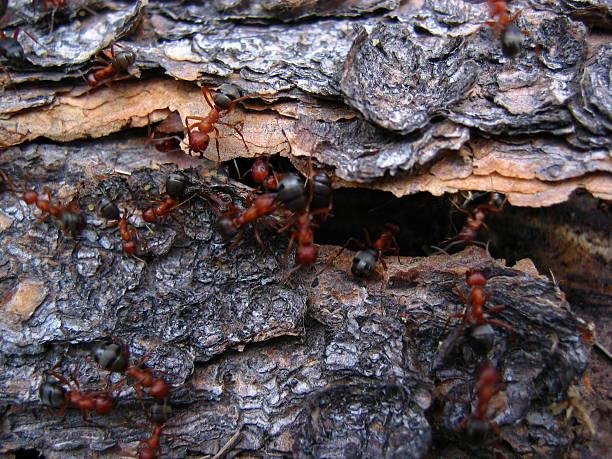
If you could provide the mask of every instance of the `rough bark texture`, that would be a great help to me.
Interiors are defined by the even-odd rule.
[[[612,199],[611,6],[605,1],[514,1],[511,10],[524,9],[517,24],[531,34],[517,57],[504,57],[498,37],[485,25],[488,4],[456,0],[405,2],[386,0],[74,1],[55,12],[13,0],[1,25],[26,29],[39,43],[21,34],[26,61],[6,63],[5,89],[0,100],[1,171],[0,194],[0,409],[0,454],[33,447],[49,457],[114,457],[132,451],[151,429],[132,388],[121,389],[119,405],[109,417],[94,416],[86,423],[75,409],[58,418],[42,409],[37,392],[45,371],[60,362],[60,370],[91,390],[101,390],[105,377],[89,356],[97,340],[118,336],[171,382],[173,413],[162,441],[162,457],[217,454],[233,435],[240,434],[224,454],[232,456],[362,457],[561,456],[587,457],[606,450],[610,387],[607,363],[596,360],[599,407],[595,412],[586,378],[592,326],[574,314],[558,284],[537,273],[552,268],[562,277],[560,286],[580,302],[603,309],[586,309],[590,318],[604,317],[610,306],[610,216],[596,213],[591,197],[537,213],[515,208],[492,220],[491,229],[505,241],[509,260],[525,258],[512,267],[477,248],[426,257],[385,257],[387,267],[369,281],[357,281],[349,274],[353,252],[321,246],[318,264],[283,281],[294,260],[282,264],[288,236],[276,233],[281,215],[258,225],[264,248],[249,230],[238,244],[228,244],[216,227],[218,198],[243,204],[249,190],[229,177],[229,167],[183,155],[170,157],[154,150],[137,128],[159,121],[171,114],[204,116],[208,109],[195,82],[234,82],[254,96],[223,120],[240,127],[249,150],[230,126],[221,127],[220,159],[280,153],[304,171],[304,155],[333,174],[335,187],[384,189],[399,197],[425,191],[435,195],[467,189],[506,193],[512,205],[538,207],[564,202],[580,187],[601,199]],[[496,317],[512,328],[496,327],[492,351],[479,349],[453,315],[464,309],[457,288],[466,293],[465,271],[478,268],[487,275],[490,304],[506,306]],[[65,236],[52,219],[38,223],[34,211],[7,189],[24,182],[40,192],[46,187],[64,203],[76,196],[87,225],[75,239]],[[501,371],[505,383],[491,420],[501,428],[481,443],[467,440],[463,426],[476,404],[478,367],[486,357]],[[96,54],[116,41],[137,54],[135,78],[91,90],[81,81]],[[138,211],[162,191],[166,175],[179,167],[190,180],[191,199],[159,225],[145,225]],[[100,197],[111,198],[130,211],[145,243],[135,258],[124,254],[118,232],[97,214]],[[413,232],[412,221],[427,219],[429,209],[416,203],[399,236],[401,245],[431,245],[437,232],[433,222]],[[599,325],[603,343],[610,348],[609,324]],[[354,215],[367,197],[356,189]],[[594,442],[589,441],[595,421],[601,429]],[[211,146],[206,157],[217,161],[217,151]],[[345,239],[360,227],[340,231]]]

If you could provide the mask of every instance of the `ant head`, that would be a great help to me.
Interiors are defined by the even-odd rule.
[[[366,278],[370,276],[378,260],[376,252],[371,249],[367,249],[358,251],[353,259],[351,270],[352,273],[355,277]]]
[[[187,186],[187,179],[183,175],[176,173],[172,173],[167,177],[166,182],[166,192],[171,198],[176,199],[182,199],[185,193]]]
[[[486,278],[482,272],[475,270],[468,270],[466,273],[466,279],[467,285],[471,287],[478,286],[485,286],[487,282]]]
[[[288,208],[294,211],[299,211],[304,209],[308,203],[308,195],[305,189],[303,179],[295,173],[285,173],[282,177],[279,183],[278,190],[278,197],[283,204]]]
[[[514,23],[511,23],[505,27],[502,33],[502,50],[504,54],[509,57],[513,57],[517,55],[521,50],[523,46],[524,42],[524,35],[520,28]]]
[[[302,265],[308,265],[316,263],[317,253],[317,248],[312,244],[308,244],[299,246],[296,252],[296,258],[297,264]]]
[[[123,372],[128,367],[129,361],[129,353],[125,345],[111,340],[107,340],[94,346],[93,351],[94,360],[103,368],[106,370],[114,372]]]
[[[100,214],[104,219],[111,220],[120,220],[120,211],[117,205],[112,201],[106,197],[102,197],[99,202],[99,210]]]
[[[116,404],[117,400],[109,394],[96,394],[94,397],[95,407],[95,411],[99,414],[104,415],[108,414],[111,410]]]
[[[269,175],[269,167],[267,161],[261,158],[257,158],[253,163],[251,169],[251,174],[253,181],[259,184],[264,184]]]
[[[65,403],[66,389],[62,386],[60,382],[48,376],[41,384],[39,388],[39,397],[44,406],[54,409],[60,409]]]

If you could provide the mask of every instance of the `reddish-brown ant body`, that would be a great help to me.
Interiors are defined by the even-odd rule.
[[[164,428],[163,424],[156,424],[153,429],[151,436],[148,438],[139,442],[138,449],[138,459],[157,459],[159,456],[159,451],[161,440],[162,433]]]
[[[43,212],[39,218],[42,222],[50,216],[56,219],[59,225],[66,234],[70,234],[74,237],[84,224],[85,220],[81,214],[79,206],[76,198],[71,201],[68,205],[63,205],[59,203],[53,203],[51,196],[50,190],[46,189],[45,193],[47,198],[43,198],[39,193],[34,190],[26,190],[20,198],[29,205],[34,205]]]
[[[500,373],[489,361],[485,361],[481,366],[476,387],[477,393],[477,401],[474,411],[461,423],[461,427],[464,427],[469,438],[475,441],[482,440],[491,429],[498,431],[498,426],[489,420],[489,412],[491,408],[491,399],[502,390],[502,385],[503,381]]]
[[[256,197],[251,204],[246,209],[241,212],[236,209],[231,209],[223,214],[218,222],[218,226],[226,237],[233,237],[237,235],[243,227],[258,220],[263,217],[271,214],[279,207],[279,201],[276,193],[265,193]],[[237,216],[230,218],[237,213]]]
[[[472,244],[485,246],[487,245],[476,240],[478,233],[482,227],[486,227],[485,220],[488,213],[498,213],[502,211],[506,200],[505,198],[500,202],[498,193],[492,193],[489,203],[479,205],[469,212],[459,207],[452,201],[453,205],[462,212],[467,213],[467,217],[466,222],[456,236],[446,240],[451,242],[441,249],[445,251],[456,245],[461,244],[470,245]]]
[[[384,255],[393,253],[398,255],[398,262],[400,249],[396,239],[396,237],[400,230],[399,226],[388,222],[376,241],[371,242],[368,232],[364,230],[367,243],[366,247],[359,250],[355,255],[352,261],[351,271],[354,276],[358,278],[369,278],[378,263],[382,266],[383,272],[387,270],[387,265],[383,258]],[[351,236],[341,249],[326,265],[327,266],[316,275],[319,275],[327,269],[333,262],[346,248],[352,241],[362,248],[364,245],[361,241]],[[385,280],[383,275],[381,279],[381,313],[384,313],[382,299]]]
[[[44,405],[52,409],[58,410],[57,414],[62,414],[66,408],[71,407],[80,409],[84,419],[87,419],[88,413],[94,411],[98,414],[103,415],[107,415],[116,403],[116,399],[108,393],[100,392],[85,392],[81,391],[77,381],[74,380],[75,389],[66,378],[50,370],[47,374],[57,380],[53,380],[48,377],[43,382],[39,388],[39,397]],[[67,390],[60,382],[71,388]]]
[[[448,320],[455,318],[459,318],[463,319],[464,325],[468,327],[469,335],[487,351],[492,347],[495,337],[495,333],[491,326],[497,326],[508,330],[512,330],[511,326],[498,320],[489,318],[486,313],[492,313],[499,312],[505,309],[505,306],[487,307],[486,303],[491,297],[491,293],[485,293],[484,288],[486,286],[487,280],[482,272],[474,270],[468,270],[466,273],[466,282],[470,290],[467,299],[461,290],[456,287],[455,290],[463,303],[469,308],[463,313],[459,313],[450,315]]]
[[[181,205],[181,200],[184,196],[187,186],[187,181],[184,176],[175,173],[168,176],[166,180],[165,190],[166,197],[156,206],[150,207],[143,212],[143,220],[148,223],[152,223],[156,222],[158,218],[163,218],[169,214]]]
[[[490,15],[493,19],[487,22],[494,30],[497,37],[501,36],[502,44],[502,50],[504,54],[511,57],[516,55],[521,51],[524,41],[524,36],[530,36],[528,32],[522,30],[516,25],[516,21],[520,15],[522,11],[518,9],[511,17],[508,13],[508,8],[507,1],[499,0],[488,0]]]
[[[93,352],[94,358],[99,365],[107,371],[121,373],[136,380],[133,386],[140,399],[142,396],[143,389],[147,389],[149,394],[156,399],[163,400],[167,397],[170,391],[170,387],[163,378],[155,378],[153,369],[144,367],[140,364],[130,365],[129,360],[129,350],[126,344],[115,341],[108,340],[94,347]]]
[[[137,242],[141,241],[140,235],[137,229],[132,226],[129,222],[129,216],[126,210],[124,209],[123,215],[118,221],[118,226],[119,230],[122,240],[122,244],[124,252],[129,255],[136,255],[138,249]]]
[[[129,77],[136,73],[133,69],[133,65],[136,59],[135,54],[129,50],[121,50],[115,53],[114,47],[120,45],[112,44],[109,50],[103,50],[102,53],[103,58],[97,55],[96,60],[103,65],[93,67],[91,72],[86,78],[88,85],[93,88],[103,84],[108,84],[113,81],[121,80]],[[129,76],[117,77],[123,71],[129,73]]]
[[[224,84],[219,87],[214,97],[208,88],[204,87],[201,88],[202,94],[211,111],[205,116],[187,116],[185,120],[185,125],[187,130],[189,149],[190,154],[193,152],[198,153],[202,158],[209,145],[213,132],[219,161],[220,161],[219,136],[219,131],[216,125],[222,125],[230,127],[236,131],[241,138],[247,150],[249,150],[245,140],[238,128],[234,125],[221,121],[221,119],[230,113],[235,107],[238,102],[249,97],[241,97],[241,92],[239,88],[230,84]],[[189,122],[193,120],[197,123],[190,125]]]
[[[484,287],[486,286],[487,280],[482,272],[475,270],[468,270],[466,273],[466,282],[470,290],[467,299],[460,289],[455,288],[463,303],[469,306],[468,310],[464,313],[454,314],[450,318],[462,318],[467,325],[473,325],[480,326],[488,323],[508,329],[513,328],[506,323],[486,317],[485,312],[501,312],[506,306],[489,307],[485,307],[486,302],[491,299],[491,294],[484,291]]]

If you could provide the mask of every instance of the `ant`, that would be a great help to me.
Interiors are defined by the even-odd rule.
[[[327,218],[332,207],[331,181],[329,177],[325,172],[321,171],[313,176],[311,164],[309,165],[310,186],[306,205],[304,210],[298,213],[294,223],[295,227],[290,240],[285,256],[285,259],[294,243],[297,242],[296,257],[296,265],[285,277],[286,280],[297,270],[302,266],[310,265],[314,264],[317,258],[317,247],[313,244],[314,234],[312,229],[315,225],[313,222],[315,216],[319,215],[323,215],[323,219]],[[298,199],[293,199],[291,202],[299,205],[305,193]],[[291,226],[291,223],[283,228],[281,232]]]
[[[39,193],[34,190],[26,190],[23,194],[21,198],[27,205],[34,205],[43,212],[39,219],[41,222],[46,220],[50,216],[55,218],[65,234],[69,234],[74,238],[76,234],[86,222],[80,212],[80,210],[76,196],[68,205],[56,204],[53,203],[50,190],[46,188],[45,192],[47,199],[43,198]]]
[[[219,87],[213,96],[207,87],[201,87],[201,91],[206,103],[209,107],[210,111],[205,117],[195,116],[187,116],[185,122],[188,138],[189,153],[196,152],[202,158],[210,142],[210,134],[215,133],[214,141],[216,145],[218,160],[221,161],[219,143],[219,130],[215,125],[219,124],[230,127],[236,131],[241,138],[247,150],[249,150],[245,140],[240,130],[234,125],[221,121],[221,119],[230,113],[240,101],[249,98],[249,96],[242,96],[240,90],[237,86],[230,84],[224,84]],[[197,121],[197,123],[190,125],[189,120]]]
[[[129,255],[136,255],[138,249],[137,242],[142,242],[140,235],[137,229],[132,226],[129,222],[129,217],[128,212],[124,209],[122,217],[118,221],[117,223],[122,240],[122,244],[124,252]]]
[[[222,233],[227,237],[232,237],[237,236],[241,229],[248,224],[253,223],[264,216],[271,215],[277,209],[280,204],[277,193],[264,193],[256,197],[251,204],[249,197],[247,200],[247,209],[240,211],[236,208],[232,206],[230,210],[224,212],[218,222],[218,225]],[[264,246],[256,230],[256,237],[260,245]],[[232,218],[231,215],[239,214]]]
[[[143,220],[148,223],[152,223],[156,222],[158,218],[162,218],[169,214],[182,204],[180,200],[184,197],[188,184],[186,179],[182,174],[173,173],[168,176],[166,180],[165,189],[166,198],[157,206],[150,207],[143,212]]]
[[[93,71],[85,78],[88,85],[92,88],[94,88],[102,84],[109,85],[110,82],[125,79],[137,75],[137,71],[135,71],[133,65],[136,59],[135,53],[130,50],[121,50],[115,53],[114,47],[124,48],[120,45],[115,43],[111,45],[109,49],[102,51],[102,57],[98,54],[95,59],[101,65],[92,67]],[[117,77],[123,71],[127,72],[129,76]]]
[[[461,300],[466,305],[470,307],[464,312],[451,315],[448,320],[455,318],[459,318],[463,319],[465,325],[471,328],[471,336],[476,340],[480,342],[488,349],[492,347],[494,336],[494,332],[489,328],[491,324],[508,330],[512,330],[511,326],[498,320],[489,318],[485,315],[485,311],[489,313],[501,312],[506,306],[486,307],[485,304],[491,297],[491,293],[485,293],[484,288],[486,286],[487,280],[482,272],[475,270],[468,270],[466,273],[466,282],[470,290],[467,299],[462,291],[458,287],[454,287]]]
[[[51,409],[59,410],[55,413],[60,415],[69,407],[74,407],[80,409],[82,413],[83,419],[87,420],[88,413],[94,411],[98,414],[103,415],[107,415],[116,404],[116,400],[110,393],[100,392],[81,392],[78,382],[73,379],[74,384],[74,388],[67,379],[51,370],[47,372],[47,377],[42,383],[39,388],[39,397],[43,404]],[[67,390],[62,384],[66,385],[70,388]]]
[[[304,210],[308,206],[309,198],[305,190],[305,184],[301,177],[293,173],[287,173],[282,175],[274,192],[268,192],[257,196],[252,202],[247,197],[247,209],[241,212],[237,208],[233,208],[224,213],[218,223],[221,230],[227,237],[235,237],[241,229],[248,224],[253,223],[263,217],[271,214],[282,204],[291,210],[296,212]],[[263,245],[256,231],[256,236],[260,245]],[[235,217],[230,219],[230,215],[239,214]]]
[[[381,281],[381,313],[384,313],[382,300],[385,278],[384,273],[387,269],[387,265],[383,258],[384,254],[394,254],[398,255],[398,263],[400,249],[396,237],[400,230],[399,226],[388,222],[376,241],[372,242],[369,235],[368,231],[364,229],[367,246],[359,250],[355,255],[352,261],[351,271],[354,277],[365,279],[370,277],[374,269],[379,262],[383,269],[383,275]],[[362,248],[365,245],[358,239],[351,237],[344,245],[339,252],[335,255],[317,275],[320,275],[342,253],[352,241]]]
[[[14,66],[18,66],[26,63],[26,59],[24,49],[17,39],[20,32],[20,28],[16,28],[12,36],[12,37],[7,36],[3,30],[0,30],[0,56],[4,58],[8,63]],[[6,67],[0,65],[0,69],[2,70],[7,74],[9,81],[12,79]],[[28,32],[24,31],[27,36],[36,43],[41,44],[33,37]]]
[[[267,191],[278,191],[280,175],[275,173],[271,168],[268,158],[264,159],[260,157],[255,159],[251,167],[241,178],[243,178],[246,174],[250,173],[253,180],[258,186],[253,192],[256,192],[260,187]]]
[[[112,201],[105,197],[102,197],[99,202],[98,206],[100,215],[104,218],[111,221],[107,227],[111,227],[118,226],[122,240],[122,244],[124,252],[129,255],[136,255],[137,251],[137,242],[142,242],[140,235],[137,229],[132,226],[129,222],[130,215],[125,208],[122,213],[117,205]]]
[[[488,228],[484,221],[488,213],[498,213],[502,211],[506,201],[505,196],[500,204],[500,194],[493,192],[488,204],[483,204],[479,205],[469,212],[461,208],[453,201],[450,202],[460,211],[468,214],[467,219],[457,236],[447,240],[449,244],[443,247],[442,251],[446,251],[452,247],[459,244],[470,244],[486,246],[486,244],[475,240],[481,227]]]
[[[130,377],[136,380],[133,386],[139,398],[142,399],[143,389],[147,387],[149,395],[159,400],[163,400],[167,398],[171,387],[161,378],[156,378],[151,368],[142,367],[142,361],[133,365],[129,365],[129,351],[128,346],[118,341],[108,340],[96,345],[93,349],[94,360],[104,369],[111,372],[123,373],[126,377]],[[125,379],[119,382],[119,386],[125,383]]]
[[[492,398],[502,390],[503,382],[500,372],[494,367],[490,361],[485,361],[481,366],[479,370],[478,381],[475,388],[478,392],[476,406],[473,412],[462,421],[460,428],[465,428],[467,436],[476,441],[483,439],[488,433],[492,429],[499,433],[499,427],[494,423],[489,420],[489,412]],[[500,409],[504,406],[500,403],[495,408]]]
[[[518,54],[522,49],[524,40],[524,36],[530,36],[530,33],[522,30],[516,25],[516,21],[522,12],[522,10],[517,10],[511,17],[508,13],[508,9],[507,2],[503,0],[488,0],[490,15],[493,19],[485,23],[493,28],[497,37],[501,35],[502,49],[503,53],[507,56],[512,57]]]

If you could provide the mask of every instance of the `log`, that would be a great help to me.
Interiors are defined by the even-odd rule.
[[[129,384],[115,390],[119,401],[109,415],[84,417],[73,408],[58,416],[43,408],[37,391],[51,368],[78,381],[84,390],[101,391],[122,379],[98,368],[90,352],[96,344],[113,336],[128,345],[133,361],[142,358],[171,384],[172,414],[163,429],[161,457],[456,457],[593,455],[606,449],[606,410],[597,404],[609,386],[606,375],[594,376],[595,396],[589,378],[592,345],[605,350],[609,325],[603,319],[610,303],[610,215],[603,210],[612,195],[610,60],[611,7],[605,1],[510,2],[511,11],[523,9],[517,25],[530,33],[517,57],[507,57],[490,26],[488,4],[457,0],[433,2],[292,0],[187,2],[74,0],[56,10],[14,0],[0,23],[8,35],[18,26],[30,34],[18,38],[27,58],[22,62],[6,62],[4,91],[0,99],[0,389],[0,454],[37,450],[49,458],[132,456],[152,429],[137,392]],[[261,155],[280,157],[277,164],[307,173],[309,159],[334,177],[334,215],[317,230],[318,262],[291,275],[295,255],[284,257],[290,232],[279,232],[290,214],[280,210],[232,242],[222,236],[216,223],[229,202],[245,208],[251,189],[238,180],[250,158]],[[198,86],[212,86],[231,81],[251,97],[224,118],[218,151],[211,146],[203,158],[157,152],[143,129],[169,117],[205,116],[209,109]],[[468,246],[449,254],[431,249],[448,235],[450,204],[441,195],[463,191],[504,193],[511,206],[489,218],[491,250]],[[400,256],[385,256],[370,280],[357,280],[350,273],[355,251],[338,248],[365,225],[375,238],[385,222],[401,219]],[[489,316],[502,322],[487,329],[489,345],[457,316],[463,312],[467,270],[480,270],[487,278],[488,305],[505,307]],[[137,55],[131,78],[90,89],[83,80],[97,54],[115,42]],[[74,236],[65,234],[55,218],[37,221],[37,212],[19,198],[26,187],[78,205],[85,224]],[[503,382],[486,417],[493,427],[480,442],[466,435],[479,399],[478,373],[486,360],[499,370]],[[188,200],[160,223],[147,225],[140,212],[162,193],[167,175],[177,170],[188,180]],[[125,254],[119,232],[100,216],[100,199],[111,199],[125,209],[142,240],[135,256]],[[597,325],[581,318],[566,300],[577,303]],[[184,136],[183,125],[171,132]]]

